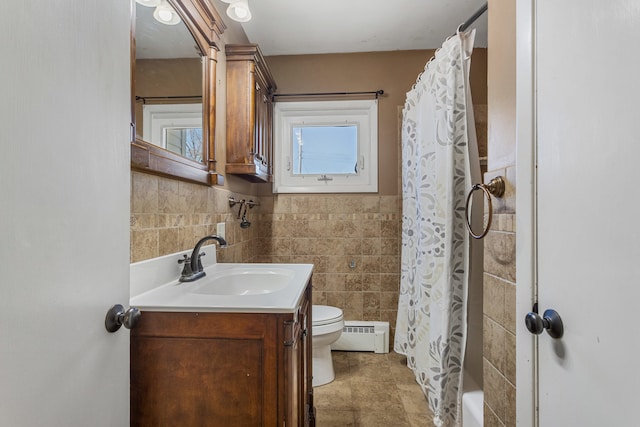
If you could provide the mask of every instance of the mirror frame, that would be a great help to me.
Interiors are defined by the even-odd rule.
[[[203,164],[186,158],[140,139],[136,138],[135,119],[135,0],[132,0],[131,56],[131,90],[132,94],[131,125],[131,169],[135,170],[194,182],[211,186],[223,184],[224,178],[216,172],[215,145],[216,77],[217,54],[220,49],[221,42],[220,38],[226,26],[210,0],[168,0],[188,28],[203,55],[203,94],[202,98],[203,108]]]

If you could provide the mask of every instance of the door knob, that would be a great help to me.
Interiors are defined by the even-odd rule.
[[[123,305],[117,304],[109,309],[105,318],[105,327],[108,332],[116,332],[123,325],[128,329],[135,327],[139,320],[141,314],[138,308],[131,307],[125,311]]]
[[[544,312],[542,317],[538,314],[535,305],[534,307],[534,311],[528,313],[525,317],[525,323],[528,330],[532,333],[538,335],[542,333],[546,329],[548,334],[553,338],[558,339],[562,337],[564,329],[562,320],[558,313],[555,310],[549,309]]]

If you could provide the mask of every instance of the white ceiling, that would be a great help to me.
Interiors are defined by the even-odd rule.
[[[136,3],[136,25],[135,29],[136,49],[136,59],[142,59],[191,58],[200,57],[201,54],[190,32],[182,21],[176,25],[166,25],[159,22],[153,18],[154,7],[146,7]]]
[[[251,43],[258,43],[264,55],[283,55],[425,49],[434,49],[440,47],[445,39],[454,33],[459,26],[485,4],[485,0],[271,0],[248,0],[253,19],[241,25]],[[153,9],[136,4],[136,50],[138,58],[197,57],[196,45],[183,22],[173,27],[158,23],[152,16]],[[476,21],[472,28],[476,28],[475,47],[487,47],[487,12]],[[225,15],[227,4],[214,0],[213,2],[221,15],[229,25],[238,25]]]
[[[439,48],[445,39],[455,33],[457,27],[484,5],[487,0],[255,0],[248,0],[252,16],[251,21],[241,24],[251,43],[258,43],[264,55],[279,55],[424,49]],[[487,47],[487,13],[477,20],[472,28],[476,28],[475,47]],[[219,13],[228,19],[223,5]]]

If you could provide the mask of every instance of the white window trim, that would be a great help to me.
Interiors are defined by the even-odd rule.
[[[275,103],[274,126],[274,156],[273,193],[369,193],[378,191],[378,121],[377,100],[348,100],[346,101],[319,101],[281,102]],[[358,125],[358,174],[320,174],[294,175],[286,165],[292,163],[290,158],[293,127],[303,125],[339,125],[345,123]],[[326,180],[321,179],[326,176]]]
[[[166,143],[163,137],[165,128],[184,127],[202,127],[202,103],[196,104],[147,104],[143,105],[143,140],[166,149]]]

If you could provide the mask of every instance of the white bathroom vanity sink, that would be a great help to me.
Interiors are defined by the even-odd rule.
[[[195,282],[195,286],[190,287],[189,292],[197,294],[212,295],[245,296],[268,294],[281,291],[292,285],[292,281],[295,276],[295,272],[293,268],[271,267],[265,267],[254,265],[245,266],[243,267],[234,267],[222,271],[218,271],[215,275],[208,275]]]
[[[313,264],[255,264],[215,263],[215,255],[203,258],[205,276],[193,282],[178,282],[182,267],[177,261],[183,257],[182,252],[131,264],[131,294],[130,305],[138,308],[142,311],[177,311],[181,312],[198,311],[208,312],[277,313],[293,312],[297,305],[311,276],[313,268]],[[207,254],[215,254],[215,247],[211,247]]]

